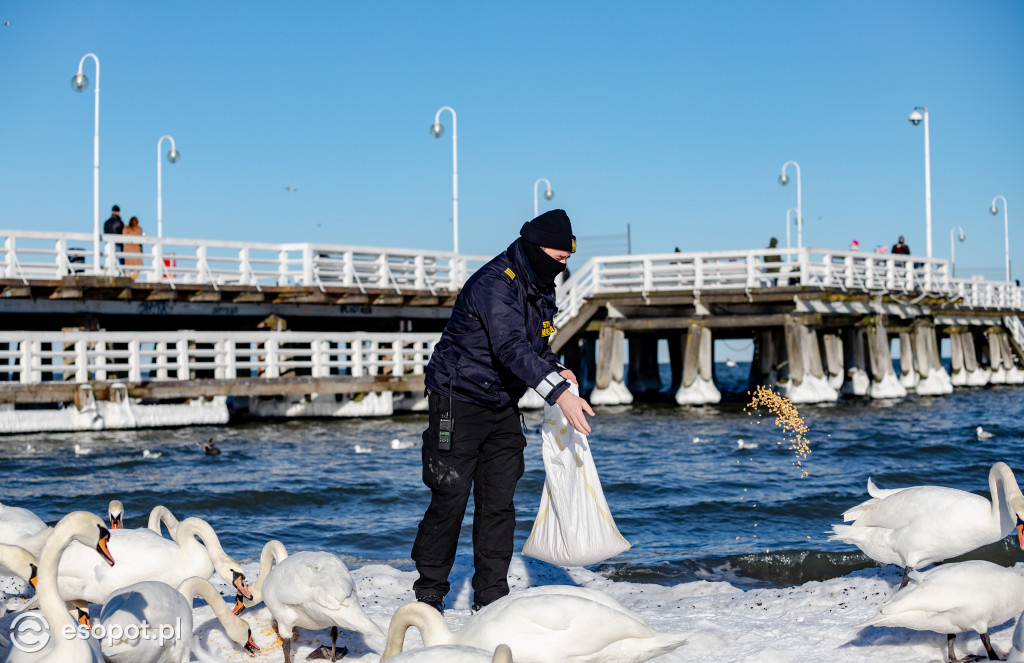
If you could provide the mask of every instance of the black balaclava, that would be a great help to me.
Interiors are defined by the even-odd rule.
[[[536,284],[543,291],[547,291],[555,287],[555,278],[564,271],[566,265],[544,252],[541,246],[523,238],[520,242]]]
[[[520,234],[522,239],[521,243],[537,285],[544,291],[554,288],[554,279],[565,269],[566,265],[556,260],[543,251],[541,247],[545,247],[574,253],[576,249],[576,239],[572,232],[570,219],[564,210],[558,209],[545,212],[522,226]]]

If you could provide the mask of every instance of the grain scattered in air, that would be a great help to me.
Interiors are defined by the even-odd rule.
[[[807,440],[804,436],[808,430],[797,409],[790,400],[776,393],[769,387],[760,384],[756,389],[749,404],[745,408],[751,408],[756,411],[763,406],[776,415],[775,424],[781,428],[784,434],[790,434],[794,435],[788,441],[797,458],[794,465],[801,470],[801,478],[808,476],[808,472],[801,466],[801,460],[806,458],[811,450]]]

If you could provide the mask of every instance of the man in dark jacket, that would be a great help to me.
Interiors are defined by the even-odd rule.
[[[124,224],[120,216],[120,210],[118,205],[113,205],[111,217],[105,221],[103,229],[104,234],[123,234]],[[123,244],[119,243],[116,246],[116,250],[119,254],[123,252]],[[119,257],[118,262],[123,264],[123,259]]]
[[[447,326],[433,351],[425,374],[430,419],[422,439],[423,482],[431,489],[431,501],[418,530],[411,554],[420,577],[414,583],[416,598],[441,610],[450,587],[448,577],[455,559],[461,525],[471,489],[474,497],[473,547],[474,551],[473,608],[478,609],[509,593],[507,574],[512,555],[515,525],[514,490],[523,473],[525,440],[517,403],[528,388],[534,388],[547,403],[559,406],[572,426],[584,433],[591,432],[584,413],[595,415],[588,403],[568,389],[577,378],[560,364],[547,343],[554,330],[555,280],[576,248],[570,221],[564,210],[552,210],[524,224],[519,239],[474,274],[459,293]]]
[[[905,244],[903,236],[899,236],[897,243],[892,246],[891,252],[892,254],[903,255],[909,255],[910,251],[909,246]]]

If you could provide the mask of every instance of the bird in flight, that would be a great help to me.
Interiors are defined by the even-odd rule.
[[[287,191],[294,192],[299,190],[295,187],[291,186],[286,186],[285,189]]]

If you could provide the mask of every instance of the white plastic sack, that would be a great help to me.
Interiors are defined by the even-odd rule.
[[[598,563],[629,549],[631,545],[619,532],[609,511],[591,454],[587,437],[570,426],[559,407],[545,404],[542,431],[542,452],[546,475],[544,488],[532,531],[521,553],[559,566],[574,567]]]

